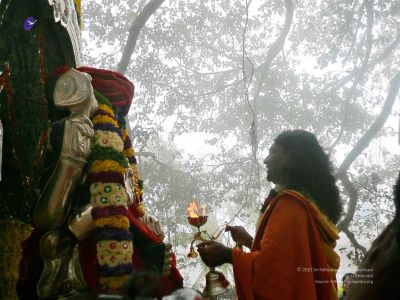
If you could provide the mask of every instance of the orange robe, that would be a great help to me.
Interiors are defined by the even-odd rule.
[[[318,209],[315,205],[298,192],[289,189],[278,194],[272,201],[263,216],[254,240],[251,252],[247,253],[237,249],[233,250],[232,258],[237,295],[239,300],[251,300],[255,299],[270,300],[312,300],[316,299],[323,300],[337,299],[336,271],[339,266],[339,258],[333,249],[338,238],[336,227]]]

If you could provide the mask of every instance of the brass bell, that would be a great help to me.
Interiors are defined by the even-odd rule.
[[[230,283],[228,281],[225,277],[224,274],[218,271],[211,269],[206,275],[206,285],[204,289],[203,293],[205,297],[211,297],[219,295],[227,291],[229,287]]]

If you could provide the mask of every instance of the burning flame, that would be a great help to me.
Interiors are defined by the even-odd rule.
[[[187,209],[188,215],[189,217],[194,218],[198,218],[201,216],[206,216],[206,212],[205,205],[201,205],[200,208],[202,211],[200,216],[200,211],[195,200],[193,200],[189,205]]]

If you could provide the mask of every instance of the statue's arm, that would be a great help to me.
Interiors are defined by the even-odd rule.
[[[50,230],[55,229],[63,225],[66,220],[72,201],[72,196],[81,178],[83,169],[86,162],[86,158],[90,151],[90,139],[93,134],[92,122],[88,119],[82,118],[76,119],[68,119],[65,124],[63,145],[61,154],[54,171],[46,185],[35,207],[33,215],[33,222],[34,226],[44,230]]]
[[[87,157],[90,153],[91,138],[94,134],[93,125],[89,117],[92,112],[97,108],[97,102],[94,97],[92,88],[90,83],[91,79],[87,74],[72,69],[60,76],[56,84],[54,92],[54,102],[56,107],[69,109],[71,114],[65,122],[62,150],[55,169],[44,188],[38,200],[33,213],[33,225],[43,230],[52,230],[60,227],[66,222],[72,202],[72,196],[80,182]]]

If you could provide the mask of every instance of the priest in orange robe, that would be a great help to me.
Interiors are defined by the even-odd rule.
[[[241,226],[227,226],[226,230],[230,232],[235,241],[250,248],[250,252],[229,248],[215,241],[206,242],[199,245],[198,250],[203,260],[208,266],[213,267],[226,263],[232,263],[238,299],[249,300],[255,299],[276,300],[302,299],[312,300],[316,299],[325,300],[337,299],[336,271],[339,266],[339,258],[334,249],[339,234],[334,224],[338,221],[341,211],[341,204],[338,191],[332,173],[332,164],[313,134],[303,130],[284,131],[275,140],[265,161],[268,171],[267,179],[276,185],[275,191],[267,198],[263,206],[254,240]]]

